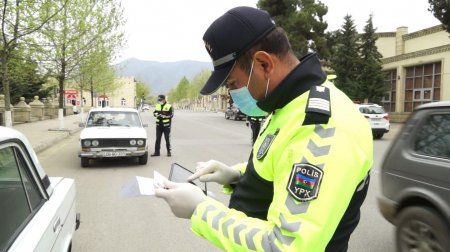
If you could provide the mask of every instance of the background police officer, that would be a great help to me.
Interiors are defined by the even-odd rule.
[[[228,207],[221,203],[204,195],[200,188],[188,183],[165,182],[166,189],[156,189],[156,196],[165,199],[177,217],[190,218],[192,231],[226,251],[347,251],[349,237],[359,222],[361,206],[366,196],[370,179],[369,172],[373,162],[373,142],[370,126],[348,97],[328,81],[316,54],[308,54],[299,60],[294,54],[284,31],[275,25],[267,12],[248,7],[238,7],[230,10],[213,22],[204,35],[205,46],[213,61],[214,71],[200,92],[204,94],[214,93],[222,84],[227,86],[234,101],[244,114],[255,116],[269,114],[247,162],[230,167],[216,160],[198,163],[197,171],[190,179],[198,178],[202,181],[213,181],[221,184],[232,193]]]
[[[156,131],[155,152],[150,156],[160,156],[160,147],[162,134],[164,134],[166,144],[167,152],[167,156],[171,156],[170,132],[171,128],[171,123],[173,115],[173,109],[171,104],[167,103],[164,95],[158,95],[158,104],[156,104],[155,109],[153,113],[154,117],[156,117]]]
[[[246,125],[251,127],[252,133],[252,144],[254,144],[257,138],[260,131],[261,125],[263,122],[265,118],[265,116],[247,116],[246,121],[247,119]]]

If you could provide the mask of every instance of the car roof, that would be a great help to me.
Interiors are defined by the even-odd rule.
[[[25,146],[31,158],[40,177],[42,179],[46,176],[47,176],[44,170],[41,166],[38,158],[32,146],[24,134],[23,134],[19,131],[12,128],[4,127],[5,126],[0,126],[0,142],[17,139],[21,141]],[[47,192],[51,195],[52,190],[50,187],[46,188]]]
[[[450,101],[440,101],[438,102],[433,102],[420,105],[419,106],[414,109],[416,110],[426,109],[435,108],[439,108],[450,107]]]
[[[102,108],[94,108],[89,111],[89,112],[106,111],[110,111],[127,112],[137,112],[139,111],[133,108],[114,108],[108,107],[104,107]]]
[[[366,107],[371,106],[375,106],[382,107],[380,105],[373,103],[364,103],[360,104],[355,104],[358,106],[362,106]]]

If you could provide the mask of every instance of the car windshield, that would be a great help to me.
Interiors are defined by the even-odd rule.
[[[368,107],[360,107],[359,109],[361,113],[368,114],[384,114],[385,112],[383,108],[381,107],[375,106],[372,106]]]
[[[138,115],[136,112],[124,111],[95,111],[90,113],[88,119],[87,123],[87,127],[93,127],[106,126],[111,127],[111,126],[134,127],[141,127],[141,123]]]

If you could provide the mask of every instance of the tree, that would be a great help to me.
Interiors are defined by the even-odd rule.
[[[169,92],[169,95],[171,102],[178,102],[186,98],[188,98],[188,92],[190,84],[187,78],[184,76],[177,85],[176,87]]]
[[[142,82],[138,80],[137,82],[136,80],[136,93],[135,95],[137,100],[136,103],[140,103],[141,100],[140,99],[146,100],[149,98],[150,94],[150,90],[149,86]]]
[[[1,27],[0,36],[0,73],[3,90],[5,97],[5,125],[8,127],[12,127],[12,123],[10,103],[11,103],[10,94],[10,62],[13,56],[13,55],[18,56],[17,49],[20,44],[24,46],[21,48],[26,48],[28,43],[26,39],[31,35],[41,29],[42,27],[59,13],[61,9],[51,0],[33,1],[23,1],[17,0],[13,1],[3,0],[0,7],[0,23]],[[59,1],[60,5],[59,6],[65,6],[69,0],[65,1]]]
[[[311,51],[315,51],[324,59],[328,58],[330,55],[325,34],[328,25],[323,18],[327,13],[328,9],[324,4],[319,1],[311,0],[258,0],[257,7],[266,10],[273,18],[276,24],[285,30],[291,43],[293,50],[298,57],[300,57]]]
[[[447,0],[428,0],[430,6],[428,9],[442,24],[445,30],[450,33],[450,2]]]
[[[346,15],[344,18],[344,23],[336,35],[336,44],[333,50],[335,52],[331,60],[331,66],[334,70],[337,77],[334,84],[351,98],[356,98],[356,88],[358,85],[358,67],[360,63],[359,56],[358,35],[351,15]]]
[[[60,111],[59,116],[61,123],[62,119],[62,113],[64,106],[64,86],[66,79],[75,79],[80,72],[80,65],[83,59],[90,53],[100,44],[106,48],[111,48],[105,45],[121,45],[120,39],[122,38],[120,29],[123,24],[123,11],[120,3],[116,0],[73,0],[64,6],[62,11],[50,22],[43,27],[41,39],[47,42],[44,46],[44,57],[49,59],[47,67],[58,80],[59,90],[59,107]],[[106,71],[102,79],[107,83],[113,83],[104,78],[110,76],[113,71],[102,65],[101,67]]]
[[[364,28],[364,32],[361,37],[360,55],[361,59],[359,67],[358,85],[356,89],[355,95],[357,99],[362,100],[366,99],[370,102],[378,103],[388,90],[388,87],[384,81],[384,75],[382,71],[382,65],[381,61],[382,55],[378,51],[376,44],[377,36],[375,33],[376,29],[374,29],[372,21],[372,16],[371,14]]]

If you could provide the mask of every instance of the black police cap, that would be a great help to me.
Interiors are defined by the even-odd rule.
[[[159,95],[158,96],[158,100],[165,100],[165,95],[161,95],[163,94]]]
[[[237,7],[228,11],[223,15],[214,21],[206,31],[203,37],[205,47],[213,62],[214,70],[200,92],[202,95],[210,94],[217,90],[227,78],[233,66],[236,59],[269,33],[276,28],[275,24],[268,13],[265,11],[250,7]]]

